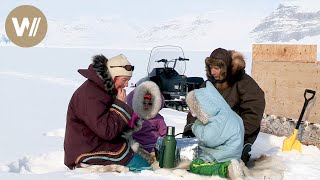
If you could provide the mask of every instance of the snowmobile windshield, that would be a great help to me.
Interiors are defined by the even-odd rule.
[[[185,58],[184,53],[182,48],[178,46],[174,46],[168,45],[166,46],[160,46],[154,47],[151,51],[149,59],[148,70],[148,74],[150,74],[153,69],[158,68],[162,68],[170,70],[175,70],[178,74],[183,75],[184,75],[186,67],[186,62],[184,62],[189,60]]]

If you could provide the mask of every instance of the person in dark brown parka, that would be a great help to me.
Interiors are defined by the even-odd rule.
[[[210,56],[205,59],[206,71],[207,79],[212,82],[230,106],[242,119],[245,127],[244,148],[242,156],[242,160],[245,162],[249,161],[251,148],[260,131],[260,125],[265,107],[265,99],[263,90],[258,85],[250,76],[245,73],[245,63],[243,55],[241,53],[234,51],[229,51],[222,48],[217,48],[212,52]],[[184,129],[184,137],[192,137],[194,136],[191,130],[191,126],[194,121],[194,119],[189,112],[187,118],[187,123]]]
[[[109,165],[113,164],[122,165],[128,165],[136,155],[131,148],[127,140],[122,137],[123,132],[134,129],[134,125],[133,111],[126,103],[126,93],[124,88],[128,86],[128,82],[132,75],[133,67],[124,55],[119,55],[109,59],[101,55],[97,55],[93,57],[93,62],[89,65],[88,69],[79,69],[78,72],[87,79],[74,93],[69,103],[67,114],[66,129],[65,133],[64,146],[65,154],[64,161],[65,165],[71,169],[78,167],[84,167],[81,165]],[[146,166],[150,165],[141,157],[139,157],[140,162]]]

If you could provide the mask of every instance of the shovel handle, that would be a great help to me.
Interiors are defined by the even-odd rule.
[[[313,99],[316,93],[317,92],[309,89],[306,89],[304,93],[304,95],[305,101],[309,101]],[[311,97],[307,99],[306,94],[308,93],[313,95]]]
[[[313,99],[316,93],[317,92],[309,89],[306,89],[304,93],[304,96],[305,100],[303,108],[300,114],[299,119],[298,121],[295,129],[299,129],[299,127],[302,121],[303,116],[305,112],[306,108],[307,107],[309,102]],[[309,98],[306,97],[307,93],[311,94],[313,95]]]

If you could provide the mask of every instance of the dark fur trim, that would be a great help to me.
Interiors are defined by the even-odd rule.
[[[246,65],[245,62],[243,54],[242,54],[239,52],[232,50],[228,51],[231,53],[232,59],[231,70],[232,68],[232,75],[238,75],[240,71],[244,70]]]
[[[228,80],[229,84],[233,85],[235,83],[241,79],[245,73],[245,65],[246,67],[245,60],[243,54],[234,50],[229,50],[229,53],[230,51],[232,57],[231,72],[232,72],[231,75],[230,79]]]
[[[110,96],[115,97],[116,97],[117,93],[116,89],[115,88],[113,80],[111,76],[107,67],[106,68],[106,63],[108,60],[105,56],[101,54],[102,55],[95,55],[93,58],[93,63],[92,61],[93,68],[96,72],[98,76],[102,79],[104,86],[105,89]]]

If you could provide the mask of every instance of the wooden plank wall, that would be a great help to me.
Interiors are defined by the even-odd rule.
[[[312,123],[320,123],[320,64],[317,60],[317,45],[297,45],[261,44],[254,44],[252,51],[252,76],[264,91],[266,100],[266,106],[265,113],[294,119],[298,119],[304,103],[304,93],[305,89],[311,89],[316,91],[316,97],[314,101],[310,103],[306,112],[304,119]]]

